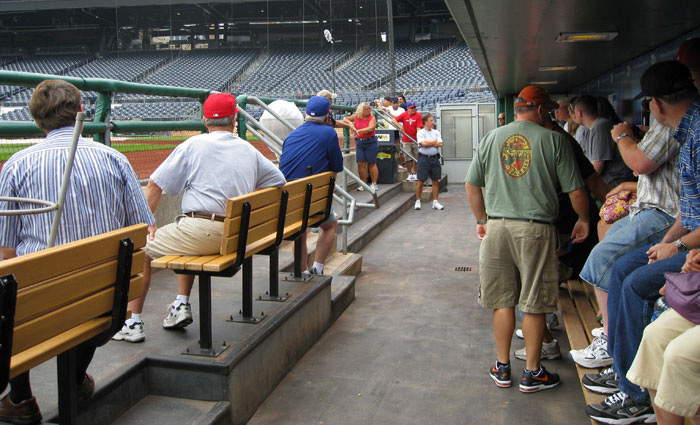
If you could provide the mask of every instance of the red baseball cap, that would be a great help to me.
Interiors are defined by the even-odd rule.
[[[222,118],[234,115],[237,111],[237,105],[235,97],[227,93],[214,93],[209,95],[209,96],[204,103],[203,110],[204,117],[208,119],[213,119]]]
[[[555,108],[559,107],[558,103],[554,102],[543,88],[532,85],[526,87],[519,93],[518,98],[522,100],[514,105],[517,107],[522,107],[543,105],[547,105]]]
[[[684,41],[679,47],[675,60],[682,63],[687,66],[690,71],[700,71],[700,38],[693,38]]]

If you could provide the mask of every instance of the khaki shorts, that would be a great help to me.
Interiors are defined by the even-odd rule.
[[[417,160],[419,156],[419,145],[413,142],[401,142],[401,146],[403,150],[403,151],[407,152]],[[407,161],[413,161],[411,158],[407,157],[404,159]]]
[[[479,260],[480,276],[479,302],[482,307],[490,309],[511,308],[518,304],[524,313],[547,313],[556,311],[559,291],[558,272],[558,262],[556,254],[557,238],[555,226],[527,221],[500,219],[489,219],[487,223],[486,236],[481,243]]]
[[[627,374],[627,378],[632,382],[644,388],[648,388],[657,390],[654,403],[664,410],[683,417],[691,417],[695,415],[700,405],[700,326],[693,323],[680,316],[675,310],[669,309],[645,328],[643,338],[635,358]]]
[[[175,222],[157,229],[153,240],[147,240],[146,251],[151,258],[156,259],[168,255],[216,255],[220,253],[221,243],[223,235],[224,223],[208,219],[196,218],[180,215],[176,217]]]

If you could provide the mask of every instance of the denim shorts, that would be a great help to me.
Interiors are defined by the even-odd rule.
[[[356,160],[359,164],[361,162],[376,163],[377,159],[377,155],[379,151],[378,141],[375,135],[373,137],[361,139],[362,138],[356,138]]]
[[[439,156],[430,157],[423,155],[419,155],[418,162],[417,161],[418,167],[417,176],[418,180],[425,182],[429,178],[434,181],[440,180],[441,168],[440,160]]]

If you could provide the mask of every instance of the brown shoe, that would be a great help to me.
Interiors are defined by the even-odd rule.
[[[93,394],[95,387],[95,383],[94,379],[90,374],[86,374],[84,379],[82,383],[78,386],[77,391],[78,395],[80,399],[85,400],[89,398]]]
[[[40,423],[42,419],[41,412],[34,396],[15,405],[10,399],[9,394],[0,401],[0,420],[14,424],[24,425],[28,425]]]

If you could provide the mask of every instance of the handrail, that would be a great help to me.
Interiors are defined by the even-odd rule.
[[[402,130],[393,124],[393,116],[381,109],[375,109],[378,114],[383,115],[383,118],[396,130],[400,131]],[[399,150],[405,155],[409,157],[413,161],[417,162],[417,158],[414,157],[409,153],[402,148],[400,143],[399,146]],[[404,135],[414,143],[420,145],[414,138],[407,134]]]

